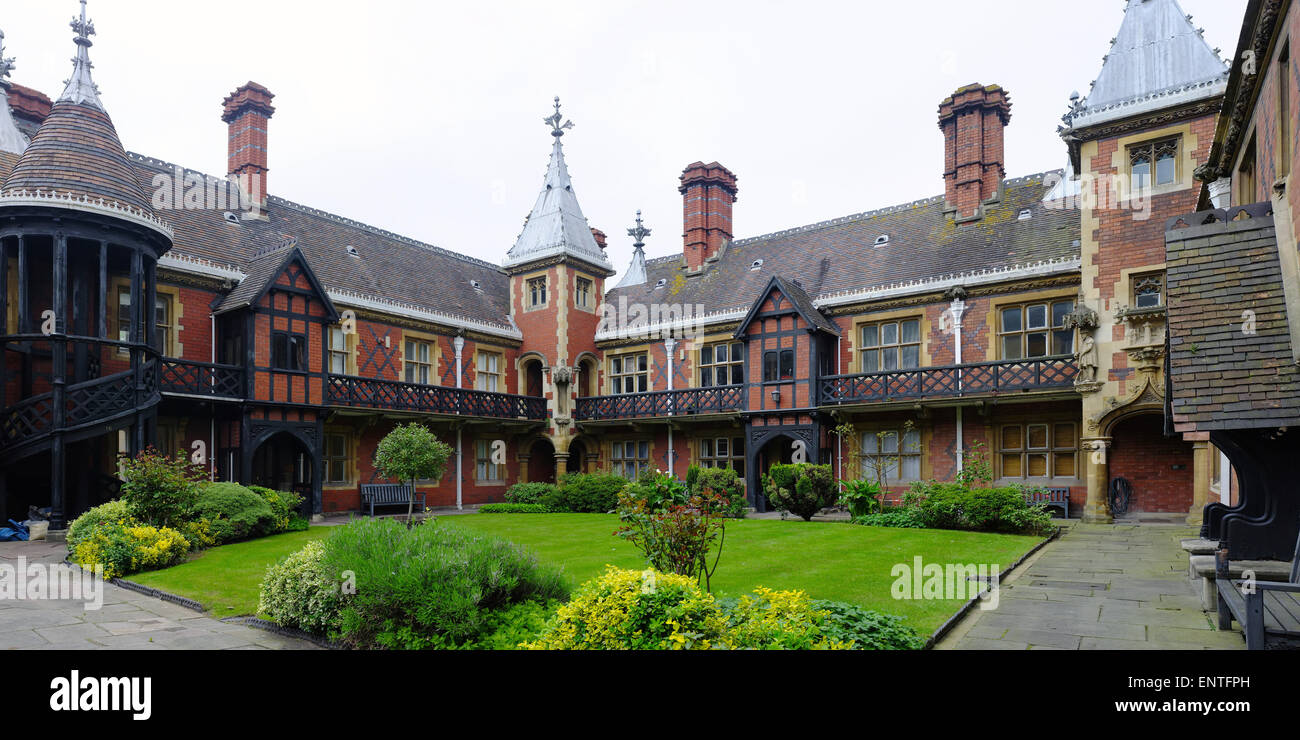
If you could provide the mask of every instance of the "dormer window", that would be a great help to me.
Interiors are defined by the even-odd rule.
[[[887,233],[879,236],[875,239],[874,246],[879,247],[884,246],[890,243],[890,237]]]
[[[223,215],[224,220],[228,223],[236,225],[240,224],[240,219],[238,215],[232,212],[226,211]]]
[[[345,248],[350,256],[359,257],[359,252],[353,245],[349,245]]]
[[[665,287],[667,284],[667,279],[659,279],[656,284],[655,287],[656,290]]]
[[[1022,221],[1026,220],[1030,220],[1032,217],[1032,211],[1029,209],[1024,209],[1019,212],[1018,216],[1018,220]]]
[[[480,282],[476,280],[471,280],[470,284],[473,289],[478,292],[482,292],[482,286]]]
[[[764,264],[764,260],[759,259],[754,261],[751,265],[751,271],[757,271],[761,269]]]

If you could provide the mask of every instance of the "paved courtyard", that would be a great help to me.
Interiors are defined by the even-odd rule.
[[[1180,546],[1180,539],[1196,535],[1191,527],[1154,524],[1088,525],[1075,522],[1063,536],[1040,551],[1002,585],[998,609],[973,611],[938,645],[938,649],[1005,650],[1044,649],[1087,650],[1094,649],[1157,650],[1246,649],[1240,631],[1217,632],[1187,578],[1188,558]]]
[[[103,608],[97,611],[87,611],[82,601],[36,601],[0,599],[0,650],[32,649],[99,650],[127,649],[131,650],[318,649],[310,643],[237,624],[227,624],[191,610],[105,583]],[[34,542],[30,543],[0,543],[0,562],[16,566],[18,557],[25,557],[28,563],[56,564],[63,561],[65,547],[63,542]]]

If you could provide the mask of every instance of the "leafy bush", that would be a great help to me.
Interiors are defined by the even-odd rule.
[[[541,514],[550,513],[550,509],[544,505],[538,504],[514,504],[510,503],[502,504],[486,504],[479,507],[478,512],[482,514]]]
[[[273,515],[273,525],[269,533],[279,533],[290,531],[290,525],[295,517],[302,518],[298,511],[304,500],[302,496],[296,492],[280,491],[258,486],[250,486],[249,489],[264,499],[271,507]]]
[[[729,468],[699,468],[693,479],[689,474],[686,489],[692,494],[698,494],[705,490],[711,490],[726,500],[725,512],[728,517],[742,519],[749,514],[749,504],[745,494],[745,481]]]
[[[136,523],[129,520],[105,521],[96,525],[91,532],[76,545],[71,554],[71,561],[91,570],[97,565],[103,565],[105,581],[139,572],[170,566],[180,561],[189,551],[189,543],[181,533],[175,530]]]
[[[803,464],[774,465],[765,477],[764,489],[770,503],[774,506],[809,521],[823,509],[834,504],[837,494],[834,477],[830,465]]]
[[[724,643],[728,632],[727,622],[713,597],[699,588],[692,578],[677,575],[611,568],[603,575],[582,585],[569,603],[561,606],[540,637],[523,647],[538,650],[660,650],[707,649]]]
[[[67,547],[70,552],[79,544],[91,535],[96,526],[102,523],[122,521],[130,517],[125,500],[117,499],[88,510],[71,523],[68,527],[66,538]]]
[[[472,644],[493,629],[491,613],[521,603],[565,598],[568,592],[558,571],[540,566],[532,554],[513,544],[431,520],[411,528],[391,519],[362,519],[337,528],[324,543],[326,573],[353,572],[358,592],[349,596],[341,612],[341,638],[350,645],[363,648],[414,649],[457,647]]]
[[[907,626],[900,617],[885,614],[843,602],[813,601],[811,607],[826,614],[821,624],[821,631],[830,640],[841,643],[853,643],[854,650],[920,650],[926,644],[913,629]]]
[[[851,642],[831,640],[823,631],[822,626],[830,614],[816,609],[810,599],[801,591],[776,592],[765,588],[759,588],[751,595],[746,595],[726,609],[730,633],[729,646],[740,649],[793,650],[827,649],[842,650],[851,648]]]
[[[557,486],[547,483],[519,483],[510,487],[505,494],[505,501],[512,504],[542,505],[547,496],[555,492]]]
[[[581,473],[569,473],[562,478],[559,488],[560,499],[563,505],[563,510],[578,513],[608,513],[617,507],[619,494],[628,482],[620,476],[606,473],[585,474]]]
[[[658,471],[644,471],[635,482],[628,483],[620,494],[620,501],[625,498],[644,502],[647,511],[662,511],[674,505],[685,505],[690,497],[690,489],[669,473]],[[698,481],[698,469],[696,478]]]
[[[886,511],[853,518],[853,523],[866,526],[900,528],[924,528],[923,524],[919,521],[914,508],[897,508]]]
[[[183,456],[166,457],[149,448],[134,459],[123,455],[121,462],[124,478],[121,499],[126,502],[128,514],[141,522],[160,527],[173,526],[190,519],[203,477],[203,469],[187,464]]]
[[[708,487],[691,497],[683,504],[677,504],[673,498],[649,500],[637,497],[640,489],[658,490],[653,485],[639,484],[626,488],[619,498],[618,513],[622,525],[614,534],[631,542],[643,555],[650,566],[661,571],[692,578],[709,589],[712,576],[718,567],[725,538],[725,518],[729,501]]]
[[[209,521],[212,535],[220,542],[224,543],[262,536],[274,532],[276,524],[275,513],[271,505],[266,499],[249,489],[236,483],[214,483],[203,487],[195,507],[196,513]]]
[[[342,592],[341,583],[324,565],[325,546],[319,541],[312,541],[303,548],[268,568],[260,590],[258,611],[262,616],[283,626],[296,628],[316,634],[329,636],[337,634],[341,627],[341,612],[346,598]]]
[[[943,483],[932,481],[914,483],[904,498],[904,506],[922,527],[940,529],[963,529],[993,532],[1044,535],[1050,533],[1055,527],[1045,505],[1025,501],[1026,490],[1020,486],[967,489],[962,483]]]
[[[538,638],[546,628],[548,621],[556,612],[560,603],[554,599],[543,602],[529,601],[520,603],[507,608],[490,612],[485,619],[483,635],[478,641],[467,645],[476,649],[491,650],[518,650],[525,644]]]
[[[295,513],[291,516],[285,532],[294,532],[307,531],[311,525],[310,520],[303,516]]]
[[[847,507],[852,517],[856,518],[874,514],[883,510],[883,488],[877,481],[863,480],[853,480],[844,482],[844,489],[840,494],[839,501],[840,505]]]

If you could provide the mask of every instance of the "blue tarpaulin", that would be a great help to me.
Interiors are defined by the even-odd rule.
[[[27,541],[29,538],[29,531],[27,527],[11,519],[8,522],[13,525],[13,528],[0,528],[0,542],[17,541]]]

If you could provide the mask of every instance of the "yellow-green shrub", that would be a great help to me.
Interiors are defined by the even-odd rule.
[[[728,643],[732,648],[747,649],[835,649],[852,649],[852,644],[831,639],[824,634],[823,625],[831,614],[815,608],[808,596],[802,591],[775,591],[760,587],[751,595],[744,596],[727,612],[731,633]]]
[[[72,561],[89,569],[102,564],[106,581],[138,572],[170,566],[178,562],[189,552],[190,544],[182,533],[167,527],[161,528],[139,524],[129,519],[101,523],[73,549]]]

